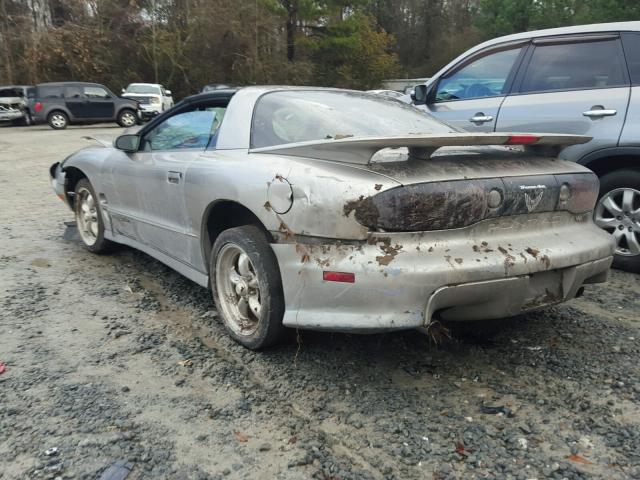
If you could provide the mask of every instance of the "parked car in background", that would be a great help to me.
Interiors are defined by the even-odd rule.
[[[640,21],[568,27],[522,33],[494,39],[472,48],[441,69],[424,85],[418,86],[413,97],[414,104],[442,120],[471,132],[493,132],[516,131],[584,134],[594,138],[588,143],[566,147],[559,157],[577,162],[593,170],[600,178],[599,200],[595,213],[595,223],[613,235],[618,243],[614,266],[640,273]]]
[[[231,337],[246,347],[259,350],[280,340],[289,328],[366,332],[430,327],[435,320],[462,322],[501,318],[575,298],[586,284],[605,281],[615,247],[612,238],[593,224],[592,213],[598,190],[597,176],[583,166],[549,157],[550,147],[583,144],[587,136],[463,133],[400,102],[362,92],[306,87],[250,87],[237,90],[221,90],[189,97],[133,134],[125,134],[105,146],[83,149],[49,168],[54,192],[74,210],[82,243],[92,252],[106,252],[115,242],[138,248],[211,290],[219,313]]]
[[[368,90],[367,93],[368,93],[385,96],[396,99],[399,99],[405,95],[403,93],[392,90],[379,89],[377,90]]]
[[[226,89],[233,88],[232,86],[225,84],[210,84],[206,85],[202,88],[201,93],[213,92],[213,91]]]
[[[138,101],[144,118],[148,119],[173,107],[174,103],[171,91],[164,88],[162,84],[138,83],[132,83],[127,86],[127,88],[122,90],[122,96],[126,98],[130,98]]]
[[[116,122],[122,127],[130,127],[136,124],[142,117],[138,102],[132,99],[122,98],[115,95],[106,87],[97,83],[74,82],[59,82],[57,83],[44,83],[36,86],[33,110],[35,123],[48,123],[53,129],[65,129],[69,124],[78,123],[93,123]]]
[[[0,86],[0,122],[10,122],[19,125],[32,125],[32,115],[29,106],[29,97],[33,97],[35,90],[33,86],[10,85],[12,86]]]

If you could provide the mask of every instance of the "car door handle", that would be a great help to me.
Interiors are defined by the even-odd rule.
[[[469,119],[470,122],[475,123],[483,123],[493,121],[494,117],[490,115],[485,115],[484,113],[480,112],[476,113],[473,117]]]
[[[179,184],[182,177],[182,173],[181,172],[169,171],[167,175],[167,179],[169,183],[175,184]]]
[[[613,109],[605,109],[601,107],[600,108],[592,107],[590,110],[583,112],[583,116],[594,118],[608,116],[613,116],[617,114],[617,110]]]

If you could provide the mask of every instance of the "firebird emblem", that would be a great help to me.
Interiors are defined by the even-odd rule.
[[[528,212],[532,212],[538,205],[542,199],[544,194],[544,190],[546,189],[546,185],[520,185],[519,189],[524,190],[525,204],[527,208]]]

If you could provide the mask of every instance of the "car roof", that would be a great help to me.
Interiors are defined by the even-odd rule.
[[[609,32],[632,31],[640,31],[640,21],[632,21],[628,22],[619,22],[572,26],[531,31],[508,35],[495,38],[484,42],[468,50],[464,55],[480,50],[493,45],[527,39],[551,36],[558,36],[576,34],[604,33]]]
[[[77,86],[84,85],[93,85],[97,86],[104,87],[104,85],[99,83],[91,82],[64,81],[66,82],[49,82],[41,83],[36,85],[37,87],[44,86],[56,86],[77,85]]]
[[[241,90],[244,92],[252,93],[259,96],[266,93],[277,91],[335,91],[340,92],[367,93],[362,91],[327,87],[305,86],[270,85],[254,85],[256,86],[235,87],[220,89],[202,93],[198,93],[190,96],[183,99],[182,102],[192,103],[197,101],[229,97]]]
[[[636,31],[640,32],[640,21],[631,21],[627,22],[618,22],[571,26],[531,31],[513,34],[494,38],[479,44],[467,50],[455,58],[429,78],[425,83],[429,84],[463,59],[486,48],[501,44],[542,37],[570,35],[577,34],[592,34],[612,32],[632,31]]]
[[[229,88],[227,89],[220,89],[203,93],[195,94],[184,98],[180,103],[192,103],[200,101],[213,100],[217,99],[230,97],[237,92],[240,88]]]
[[[162,84],[155,83],[137,82],[132,82],[134,83],[130,83],[129,86],[134,85],[147,85],[151,86],[160,87],[161,85]]]

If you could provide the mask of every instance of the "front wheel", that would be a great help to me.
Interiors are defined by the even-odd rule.
[[[85,177],[76,184],[74,199],[74,210],[78,231],[84,246],[90,251],[94,253],[106,253],[112,249],[113,243],[104,237],[105,228],[102,216],[101,206],[90,182]]]
[[[594,213],[594,220],[596,224],[613,235],[616,242],[616,248],[613,266],[622,270],[640,273],[640,170],[632,169],[625,169],[611,172],[601,177],[599,198]]]
[[[117,122],[121,127],[127,128],[136,125],[137,121],[137,117],[134,111],[127,109],[121,111],[118,115]]]
[[[215,304],[227,330],[234,340],[249,349],[258,350],[274,345],[283,339],[286,330],[282,323],[284,312],[284,298],[279,268],[276,257],[268,242],[266,234],[258,227],[249,225],[229,229],[221,233],[216,240],[212,249],[210,268],[210,283]]]

